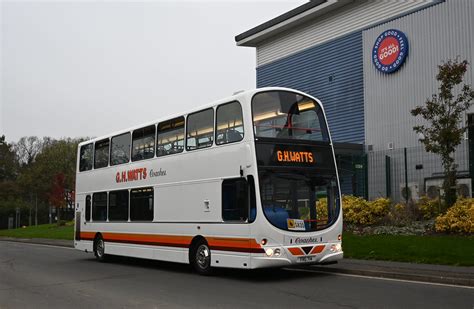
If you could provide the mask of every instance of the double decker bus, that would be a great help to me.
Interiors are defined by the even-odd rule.
[[[92,253],[102,262],[109,255],[128,256],[191,264],[198,273],[209,274],[214,266],[249,269],[288,266],[296,264],[318,264],[335,262],[344,256],[341,245],[342,225],[341,197],[333,147],[322,104],[315,98],[293,89],[271,87],[242,92],[199,108],[83,142],[79,145],[76,181],[75,248]]]

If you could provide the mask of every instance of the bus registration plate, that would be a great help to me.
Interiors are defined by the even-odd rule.
[[[303,263],[314,262],[316,260],[316,256],[305,256],[301,257],[298,257],[297,260],[298,263]]]

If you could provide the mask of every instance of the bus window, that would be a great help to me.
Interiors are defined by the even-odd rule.
[[[109,192],[109,208],[108,215],[109,221],[128,221],[128,214],[129,194],[128,190],[122,190],[116,191]]]
[[[186,150],[189,151],[212,146],[213,142],[214,120],[214,113],[212,108],[210,108],[205,110],[191,114],[187,118],[187,127],[186,129],[187,133]]]
[[[109,139],[104,139],[106,140],[102,140],[95,143],[94,162],[94,168],[101,168],[106,167],[108,166],[109,152]]]
[[[155,125],[150,126],[139,129],[133,131],[132,144],[132,161],[136,161],[141,160],[152,158],[154,157],[154,153],[155,145],[154,146],[155,138],[155,129],[156,131]]]
[[[153,210],[154,206],[153,197],[153,188],[142,188],[138,189],[134,189],[130,191],[130,221],[153,221]]]
[[[157,141],[157,156],[163,156],[176,153],[181,153],[184,149],[184,117],[179,117],[168,121],[162,122],[158,124]]]
[[[85,211],[85,219],[86,221],[90,221],[91,219],[91,196],[89,195],[86,196]]]
[[[93,145],[92,143],[83,146],[81,146],[80,153],[79,171],[85,171],[90,170],[92,169]]]
[[[105,192],[101,192],[99,193],[95,193],[93,194],[92,205],[92,221],[106,221],[107,219],[107,193]]]
[[[130,134],[128,131],[127,133],[113,137],[112,137],[111,141],[111,145],[110,164],[113,165],[128,163],[130,158]]]
[[[248,219],[249,207],[249,194],[247,182],[245,178],[238,178],[234,179],[227,179],[223,181],[222,186],[222,217],[224,221],[245,221]]]
[[[217,107],[216,116],[216,144],[220,145],[239,141],[243,139],[244,132],[243,123],[242,109],[239,102],[233,102],[224,104]]]
[[[325,121],[323,112],[318,103],[311,99],[295,93],[284,91],[269,91],[256,94],[252,100],[252,105],[254,128],[256,137],[314,141],[329,142],[329,136]]]

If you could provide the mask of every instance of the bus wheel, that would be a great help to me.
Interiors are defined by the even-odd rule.
[[[193,267],[199,274],[204,275],[210,275],[212,270],[211,267],[211,252],[209,246],[205,240],[199,240],[193,248],[191,255],[191,263]]]
[[[106,259],[105,248],[105,244],[103,239],[101,235],[98,235],[94,240],[94,247],[93,245],[94,254],[97,260],[101,262],[104,262]]]

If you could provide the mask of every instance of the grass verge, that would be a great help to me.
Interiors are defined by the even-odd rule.
[[[73,239],[74,230],[74,226],[69,223],[64,226],[59,226],[56,224],[48,224],[28,227],[15,229],[5,230],[0,230],[0,236],[22,238],[36,238],[59,239],[64,239],[69,240]]]
[[[366,235],[362,236],[349,233],[344,233],[343,238],[343,244],[344,256],[348,258],[360,259],[383,260],[405,262],[462,266],[474,266],[474,236],[453,236],[449,235],[429,236],[411,236],[389,235]]]

